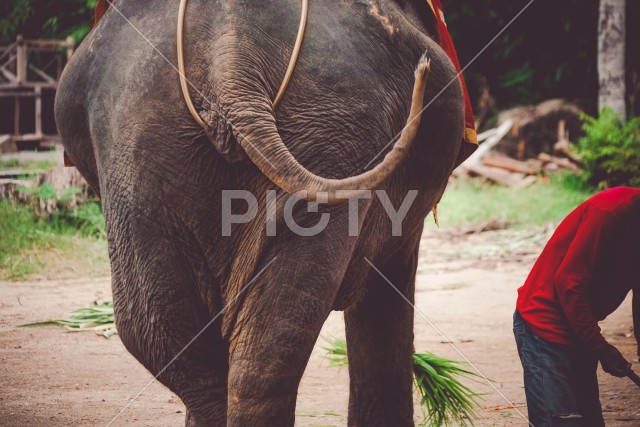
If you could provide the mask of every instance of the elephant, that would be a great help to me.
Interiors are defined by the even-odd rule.
[[[311,0],[301,53],[281,103],[274,110],[272,101],[287,67],[300,18],[301,4],[296,0],[190,0],[185,14],[184,47],[186,70],[194,106],[206,127],[199,127],[186,106],[175,65],[177,1],[116,0],[70,58],[59,81],[54,113],[66,153],[101,199],[106,224],[116,324],[123,345],[140,363],[185,403],[187,426],[294,426],[297,389],[323,323],[332,311],[343,311],[349,352],[349,426],[414,426],[412,389],[413,313],[414,290],[419,244],[426,217],[442,196],[459,152],[464,128],[464,98],[454,65],[431,35],[422,0]],[[229,235],[223,234],[223,191],[246,191],[260,201],[252,221],[233,223]],[[286,204],[293,199],[292,216],[302,228],[316,224],[323,213],[332,215],[324,230],[311,236],[295,233],[285,225]],[[400,206],[410,190],[416,194],[397,234],[393,232],[387,208]],[[276,233],[266,233],[265,196],[275,193],[271,206]],[[248,210],[247,200],[232,199],[229,212],[240,215]],[[383,191],[387,199],[360,197],[369,190]],[[347,190],[351,199],[338,200],[337,190]],[[358,233],[348,233],[350,217]]]

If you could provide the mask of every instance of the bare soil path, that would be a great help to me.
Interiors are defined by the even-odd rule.
[[[122,411],[130,399],[135,396],[152,380],[152,376],[126,351],[117,336],[108,339],[89,333],[70,333],[61,328],[16,328],[20,324],[63,317],[73,309],[110,298],[109,277],[98,279],[48,280],[0,283],[0,426],[104,426],[117,416],[113,426],[176,426],[184,424],[184,406],[175,396],[157,382],[152,383],[126,410]],[[476,426],[526,426],[518,412],[526,414],[521,370],[511,330],[511,322],[517,287],[522,283],[548,236],[548,230],[521,231],[503,230],[470,235],[460,233],[429,230],[424,237],[417,283],[415,327],[416,334],[415,347],[418,352],[428,352],[458,360],[466,358],[493,382],[491,387],[485,383],[472,383],[474,390],[485,394]],[[348,370],[330,367],[324,358],[323,341],[319,339],[301,384],[298,400],[296,426],[346,426],[348,391]],[[617,379],[600,372],[602,401],[608,426],[633,427],[640,426],[640,390],[627,379]],[[629,300],[602,325],[605,334],[630,360],[635,358],[635,340],[630,336],[631,310]],[[344,337],[341,313],[333,313],[325,325],[323,336]],[[420,420],[420,409],[416,399],[416,421]]]

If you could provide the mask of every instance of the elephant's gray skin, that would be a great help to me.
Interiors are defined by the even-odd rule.
[[[412,375],[413,310],[363,258],[370,260],[412,302],[419,243],[424,220],[444,190],[458,152],[463,130],[463,100],[455,70],[415,12],[425,1],[361,1],[311,0],[307,30],[300,58],[281,105],[274,114],[271,103],[286,68],[299,21],[299,0],[260,1],[190,0],[186,17],[185,50],[188,78],[216,108],[192,90],[194,103],[209,126],[206,136],[188,112],[180,90],[178,75],[162,56],[175,64],[177,1],[116,0],[115,5],[158,50],[154,48],[112,7],[81,45],[62,74],[56,101],[56,119],[69,157],[101,197],[106,220],[117,326],[124,346],[155,375],[215,316],[228,307],[158,378],[183,400],[187,408],[187,426],[292,426],[298,385],[322,325],[331,310],[345,310],[350,374],[349,426],[413,426]],[[425,51],[432,60],[425,101],[429,104],[407,157],[382,185],[397,208],[410,188],[420,191],[404,221],[402,237],[391,236],[391,222],[377,198],[360,202],[359,237],[347,236],[347,203],[321,206],[320,212],[331,212],[329,227],[315,237],[299,237],[283,226],[282,209],[287,196],[248,160],[236,161],[240,133],[259,147],[273,135],[274,124],[292,155],[307,169],[322,177],[343,178],[357,174],[404,126],[408,113],[416,65]],[[221,189],[248,189],[264,204],[265,190],[278,189],[278,236],[266,237],[263,208],[251,223],[234,225],[231,237],[222,237],[221,228]],[[296,212],[300,225],[316,224],[319,213],[308,213],[302,202]],[[269,262],[268,268],[236,299],[237,294]],[[238,213],[247,207],[238,202]]]

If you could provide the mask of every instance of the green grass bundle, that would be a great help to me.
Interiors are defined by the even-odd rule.
[[[416,389],[421,396],[420,404],[423,409],[425,420],[425,425],[432,426],[467,425],[467,423],[473,425],[472,419],[476,417],[475,411],[479,406],[477,402],[479,395],[460,382],[457,377],[477,377],[476,374],[460,367],[461,362],[454,361],[442,358],[430,353],[413,355],[414,373],[414,381]]]
[[[420,395],[420,403],[425,421],[421,425],[429,427],[459,425],[473,425],[473,420],[476,416],[475,411],[479,406],[478,401],[479,395],[460,382],[459,377],[475,378],[479,376],[461,367],[462,362],[453,361],[439,357],[431,353],[421,354],[415,353],[413,357],[414,383],[417,391]],[[329,345],[322,348],[327,351],[326,357],[331,366],[343,367],[348,364],[347,344],[345,339],[322,337]]]
[[[103,302],[92,307],[82,308],[75,310],[70,314],[69,318],[52,320],[43,322],[39,322],[21,325],[23,327],[34,327],[60,325],[65,327],[71,331],[94,331],[104,336],[108,337],[117,333],[115,328],[114,317],[114,311],[112,302]]]
[[[348,365],[347,346],[345,339],[331,338],[321,337],[329,345],[322,348],[328,352],[325,356],[331,366],[336,367],[343,367]]]

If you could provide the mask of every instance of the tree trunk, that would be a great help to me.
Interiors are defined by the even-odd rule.
[[[599,110],[608,107],[618,114],[621,120],[626,121],[625,84],[625,18],[626,0],[600,0],[598,38],[598,65],[599,87]]]

